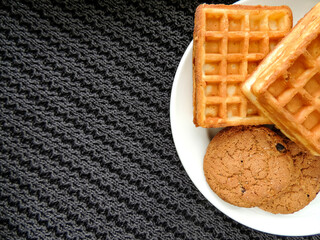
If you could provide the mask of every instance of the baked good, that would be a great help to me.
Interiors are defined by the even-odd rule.
[[[295,168],[295,175],[293,184],[284,192],[275,197],[275,198],[264,205],[260,206],[260,208],[269,212],[276,213],[286,214],[293,213],[300,210],[306,206],[315,198],[317,194],[320,190],[320,157],[314,156],[308,151],[293,142],[288,139],[284,140],[287,144],[287,150],[293,160]]]
[[[266,211],[277,214],[286,214],[293,213],[300,210],[309,204],[316,196],[320,189],[320,157],[312,155],[309,151],[293,142],[282,134],[263,126],[239,126],[235,127],[228,127],[220,131],[212,140],[208,146],[203,165],[205,177],[211,189],[222,199],[234,205],[241,207],[258,207]]]
[[[290,8],[286,6],[255,6],[233,5],[213,5],[203,4],[198,6],[195,14],[193,52],[193,87],[194,125],[204,127],[220,127],[240,125],[255,125],[271,123],[269,119],[261,114],[254,105],[245,97],[241,91],[242,84],[249,74],[250,75],[260,62],[292,28],[292,14]]]
[[[263,126],[238,126],[234,127],[227,127],[222,130],[213,138],[208,146],[204,159],[203,167],[205,176],[208,183],[212,190],[222,199],[234,205],[242,207],[248,207],[261,206],[269,202],[292,185],[295,176],[295,172],[293,160],[288,155],[286,150],[287,146],[283,138],[268,128]]]
[[[320,3],[318,3],[302,18],[292,30],[275,48],[261,63],[256,70],[245,82],[242,88],[244,94],[287,136],[295,142],[302,145],[315,155],[320,155]]]

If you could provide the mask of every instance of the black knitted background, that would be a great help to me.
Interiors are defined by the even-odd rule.
[[[230,219],[209,203],[194,186],[184,170],[177,155],[171,135],[169,112],[170,94],[175,72],[182,55],[192,38],[194,11],[200,1],[185,0],[157,1],[137,0],[133,1],[111,0],[93,2],[84,0],[74,1],[59,0],[43,1],[21,0],[1,1],[0,10],[0,173],[0,239],[198,239],[275,239],[284,238],[259,232],[246,227]],[[315,236],[305,239],[320,239]]]

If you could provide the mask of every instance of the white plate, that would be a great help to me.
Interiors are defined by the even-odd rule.
[[[233,219],[247,226],[257,230],[278,235],[296,236],[320,234],[320,194],[307,206],[303,209],[293,214],[284,215],[280,214],[272,214],[256,208],[242,208],[231,205],[222,200],[211,190],[206,181],[203,170],[203,159],[207,147],[211,139],[219,129],[212,129],[196,128],[193,123],[192,90],[192,47],[193,43],[191,42],[185,52],[181,60],[177,70],[172,88],[170,108],[170,117],[173,139],[180,159],[187,173],[195,185],[204,196],[218,209]],[[237,4],[258,5],[288,5],[292,10],[294,24],[318,2],[318,0],[244,0],[237,2]]]

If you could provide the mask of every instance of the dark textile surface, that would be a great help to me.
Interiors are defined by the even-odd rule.
[[[0,239],[9,239],[274,239],[285,238],[256,231],[237,223],[212,206],[193,185],[182,166],[175,149],[171,134],[169,108],[171,89],[175,72],[181,58],[192,38],[194,11],[200,1],[142,1],[109,0],[92,2],[83,0],[75,1],[56,0],[46,1],[27,0],[15,1],[1,1],[0,12],[0,164]],[[304,239],[320,239],[317,235]]]

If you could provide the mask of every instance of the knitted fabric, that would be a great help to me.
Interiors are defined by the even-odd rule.
[[[0,239],[222,239],[276,239],[283,238],[257,231],[237,223],[218,210],[203,197],[190,180],[177,155],[171,134],[169,108],[171,89],[176,69],[183,54],[192,39],[194,12],[200,1],[184,0],[131,1],[119,0],[93,1],[39,0],[3,0],[0,4],[0,216]],[[219,1],[229,4],[234,1]],[[320,239],[314,236],[307,239]]]

